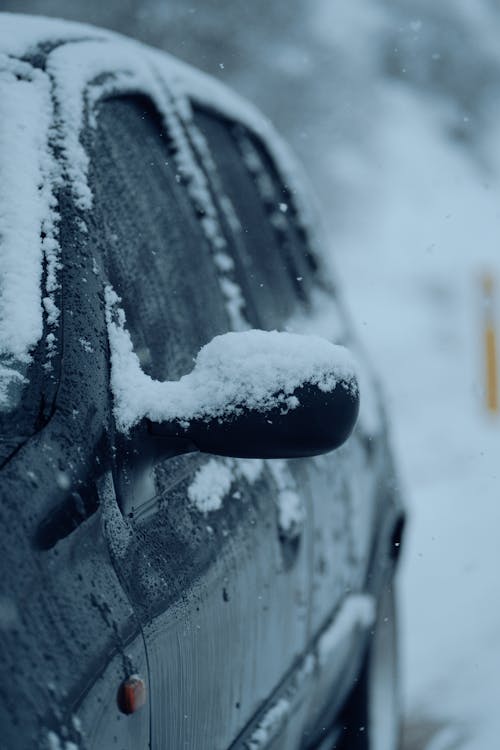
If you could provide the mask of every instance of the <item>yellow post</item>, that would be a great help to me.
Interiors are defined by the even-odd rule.
[[[493,312],[494,283],[491,275],[485,274],[483,277],[482,282],[484,297],[484,308],[485,312],[484,321],[484,334],[486,377],[486,404],[489,411],[496,414],[499,410],[498,377],[496,335]]]

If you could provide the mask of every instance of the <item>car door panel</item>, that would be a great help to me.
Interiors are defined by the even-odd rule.
[[[278,530],[278,512],[272,491],[272,480],[264,468],[256,480],[250,481],[234,469],[235,480],[221,499],[221,507],[208,513],[200,511],[189,498],[196,475],[210,462],[217,462],[226,470],[228,461],[223,459],[195,458],[191,470],[181,475],[177,484],[165,481],[164,474],[169,467],[161,466],[155,504],[147,497],[142,504],[136,492],[137,513],[126,501],[126,483],[120,489],[121,506],[129,508],[128,517],[134,540],[127,553],[125,578],[145,632],[151,676],[152,732],[155,747],[228,747],[302,653],[306,640],[308,607],[307,594],[308,582],[307,545],[299,538],[292,565],[285,556]],[[150,506],[147,513],[141,512],[141,506]]]

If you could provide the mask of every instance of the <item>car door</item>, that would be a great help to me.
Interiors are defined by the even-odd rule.
[[[366,585],[377,508],[376,473],[373,459],[377,449],[377,397],[369,375],[364,370],[361,414],[358,428],[344,446],[329,455],[288,461],[288,469],[296,482],[308,496],[311,512],[310,626],[309,643],[318,656],[316,687],[311,693],[309,730],[312,734],[329,708],[338,708],[359,664],[353,655],[366,634],[372,608],[369,598],[359,598]],[[230,203],[236,251],[239,255],[242,278],[254,303],[254,325],[274,327],[323,336],[354,350],[359,349],[338,299],[335,285],[319,268],[292,189],[286,183],[262,142],[241,125],[221,120],[208,111],[199,110],[195,115],[195,125],[206,139],[213,157],[214,180],[220,182],[220,191]],[[338,627],[342,610],[351,614],[347,629]],[[329,699],[336,690],[336,702]]]
[[[118,572],[142,624],[148,654],[153,748],[227,748],[251,722],[257,720],[301,660],[308,633],[309,539],[307,518],[298,489],[279,461],[270,470],[268,462],[216,458],[193,454],[164,459],[154,467],[145,452],[140,430],[130,437],[116,436],[115,490],[129,533]],[[175,147],[149,100],[139,97],[123,97],[101,102],[90,152],[91,176],[95,199],[95,229],[109,281],[120,297],[134,348],[144,370],[156,379],[176,379],[191,369],[195,353],[215,335],[245,324],[246,307],[233,273],[235,260],[215,203],[210,202],[212,188],[201,169],[195,175],[204,189],[202,202],[193,199],[192,187],[176,164]],[[191,172],[197,168],[194,153],[190,154]]]

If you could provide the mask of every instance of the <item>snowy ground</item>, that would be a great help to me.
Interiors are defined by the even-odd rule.
[[[451,138],[446,126],[456,114],[440,97],[407,86],[399,79],[378,79],[372,92],[375,116],[369,121],[370,145],[361,155],[355,145],[332,153],[330,168],[337,183],[341,174],[350,192],[342,222],[331,225],[336,269],[343,279],[350,310],[383,379],[393,426],[394,443],[407,492],[410,517],[400,583],[406,723],[405,750],[489,750],[499,746],[498,676],[500,672],[500,608],[498,578],[500,567],[500,499],[499,495],[500,415],[488,415],[484,405],[483,301],[480,274],[490,272],[500,283],[500,149],[497,135],[484,123],[477,154]],[[497,285],[496,324],[500,332],[500,290]]]
[[[498,471],[500,447],[500,421],[485,413],[483,389],[482,314],[480,276],[486,269],[500,277],[500,170],[484,175],[463,153],[450,145],[441,133],[439,113],[415,100],[395,83],[383,92],[387,113],[372,164],[361,166],[364,198],[336,242],[342,253],[336,264],[344,279],[352,311],[385,384],[394,430],[394,442],[407,489],[411,515],[401,585],[406,705],[409,725],[425,722],[439,729],[441,722],[463,728],[464,743],[457,746],[485,750],[494,747],[500,734],[500,717],[496,709],[500,668],[500,607],[498,591],[500,509]],[[441,741],[428,744],[429,750],[456,747],[456,733],[440,730]]]

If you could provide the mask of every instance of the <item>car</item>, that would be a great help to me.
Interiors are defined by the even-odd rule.
[[[0,725],[3,750],[211,749],[238,750],[338,748],[396,750],[399,730],[397,637],[394,586],[405,516],[380,388],[346,315],[340,291],[327,266],[318,212],[303,174],[270,124],[247,102],[210,77],[163,53],[117,34],[84,25],[14,14],[0,14],[0,206],[0,396],[1,638]]]

